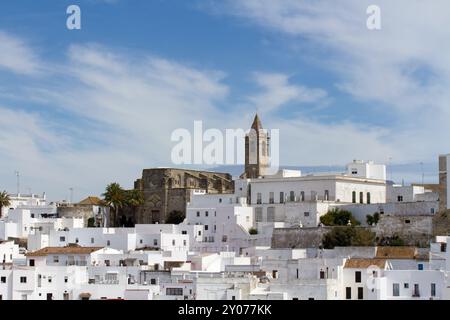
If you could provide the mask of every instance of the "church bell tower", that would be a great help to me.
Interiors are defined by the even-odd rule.
[[[250,131],[245,138],[245,173],[244,171],[245,178],[257,178],[266,175],[267,169],[269,166],[269,143],[270,139],[267,133],[263,128],[260,120],[258,114],[256,114],[253,121]]]

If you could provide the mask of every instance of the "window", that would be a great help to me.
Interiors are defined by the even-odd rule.
[[[436,295],[436,285],[435,283],[431,283],[431,297],[435,297]]]
[[[257,204],[261,204],[262,202],[262,194],[261,193],[257,193]]]
[[[414,288],[413,295],[415,297],[420,297],[419,284],[414,284]]]
[[[184,229],[182,232],[183,235],[186,235],[187,233],[186,229],[185,231]]]
[[[259,207],[257,208],[255,208],[255,216],[256,222],[262,222],[263,220],[263,216],[262,209],[264,208]]]
[[[158,243],[157,239],[154,239],[153,241],[153,245],[156,246],[158,245]]]
[[[325,190],[324,195],[324,200],[327,201],[329,200],[329,190]]]
[[[107,240],[107,246],[110,246],[111,242],[110,244],[110,240]]]
[[[227,242],[227,235],[223,235],[222,238],[222,242]]]
[[[60,238],[60,242],[65,242],[65,236],[61,236]]]
[[[272,204],[274,203],[274,192],[269,192],[269,203]]]
[[[174,247],[176,243],[174,239],[172,240],[172,244]]]
[[[27,294],[22,294],[21,296],[21,300],[27,300]]]
[[[400,290],[399,286],[400,287],[398,283],[393,283],[393,296],[397,297],[400,296]]]
[[[363,287],[358,287],[358,300],[362,300],[364,298],[363,295],[364,297],[363,291]]]
[[[267,222],[274,222],[275,220],[275,207],[268,207],[267,210]]]
[[[361,271],[356,271],[355,274],[355,282],[357,283],[361,283]]]
[[[403,196],[398,195],[400,196],[397,197],[398,201],[399,202],[403,202]]]
[[[358,170],[353,168],[354,169],[351,169],[352,176],[353,175],[357,175],[358,174]]]
[[[151,285],[156,285],[156,279],[151,279],[150,282]]]
[[[0,278],[0,282],[2,283],[6,283],[6,278],[7,277],[3,276]]]
[[[197,217],[200,217],[200,212],[198,210],[196,213]]]
[[[59,256],[53,256],[53,263],[59,263]]]
[[[279,203],[284,203],[284,192],[280,192],[280,196]]]
[[[214,232],[216,232],[217,228],[216,224],[215,226],[214,224]]]
[[[219,198],[219,203],[222,203],[222,198]]]
[[[295,200],[295,195],[294,191],[290,191],[289,200],[289,201],[294,202]]]
[[[446,252],[447,250],[447,243],[441,243],[440,247],[440,251],[442,252]]]
[[[408,219],[406,221],[405,219],[405,224],[410,224],[411,221]]]
[[[183,240],[183,246],[186,246],[187,245],[187,241],[185,240]]]
[[[434,214],[435,212],[435,208],[431,208],[430,210],[431,214]]]
[[[209,226],[207,225],[205,225],[205,230],[206,232],[209,228]]]
[[[23,276],[21,277],[20,278],[20,283],[27,283],[27,277]]]
[[[351,299],[351,287],[346,287],[346,299],[349,300]]]
[[[304,212],[304,217],[309,217],[310,215],[310,213],[308,212]]]
[[[409,288],[409,283],[404,283],[404,288],[407,289]]]
[[[322,269],[320,272],[319,278],[320,276],[320,279],[325,279],[325,273]]]
[[[183,295],[183,289],[181,288],[166,288],[166,295],[171,296],[179,296]]]
[[[371,196],[370,192],[367,192],[367,204],[370,204],[371,202]]]
[[[198,231],[198,236],[201,236],[201,231]]]
[[[67,283],[68,282],[68,278],[66,275],[64,278],[64,283]]]
[[[356,193],[354,190],[352,193],[352,203],[356,203]]]
[[[306,192],[302,191],[300,193],[300,199],[302,202],[305,201],[305,193]]]
[[[360,192],[360,197],[359,201],[362,205],[364,202],[364,198],[363,200],[364,196],[363,192]]]
[[[93,245],[94,242],[94,238],[91,238],[91,242]]]
[[[205,217],[208,217],[209,216],[209,212],[207,211],[205,211]]]
[[[34,259],[30,259],[29,262],[29,266],[35,266],[35,260]]]
[[[296,272],[296,278],[299,279],[299,270],[297,267]]]
[[[52,283],[52,277],[50,276],[48,276],[48,283]]]
[[[418,265],[418,270],[423,270],[424,269],[424,265],[421,263],[419,264]]]
[[[79,239],[77,237],[75,240],[76,243],[79,243]]]
[[[141,240],[140,238],[140,244],[144,243],[143,242],[142,238]]]

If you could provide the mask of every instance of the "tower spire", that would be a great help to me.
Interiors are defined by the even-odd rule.
[[[263,128],[261,122],[259,118],[258,113],[256,113],[252,124],[251,128],[258,131],[259,130]]]

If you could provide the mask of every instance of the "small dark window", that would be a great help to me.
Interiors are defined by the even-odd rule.
[[[362,300],[363,298],[363,287],[358,287],[358,300]]]
[[[23,276],[21,277],[20,278],[20,283],[26,283],[27,282],[27,278]]]
[[[361,283],[361,271],[356,271],[355,274],[355,282],[357,283]]]
[[[6,278],[7,277],[3,276],[0,278],[0,282],[2,283],[6,283]]]
[[[35,260],[34,259],[30,259],[29,262],[29,266],[35,266]]]
[[[406,224],[410,224],[411,221],[408,219],[406,220],[405,221]]]
[[[351,299],[351,287],[346,287],[346,298],[347,300]]]

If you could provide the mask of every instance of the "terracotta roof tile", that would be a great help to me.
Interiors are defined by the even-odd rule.
[[[103,248],[104,247],[91,247],[71,246],[68,246],[64,247],[48,247],[32,252],[26,254],[26,256],[45,256],[53,254],[90,254]]]
[[[344,267],[345,268],[366,269],[372,266],[375,266],[384,269],[386,264],[386,260],[384,259],[369,259],[359,258],[361,259],[355,258],[350,259],[346,260]]]
[[[377,247],[376,254],[376,258],[389,259],[415,259],[417,252],[415,247],[391,247],[387,246],[385,247]]]

